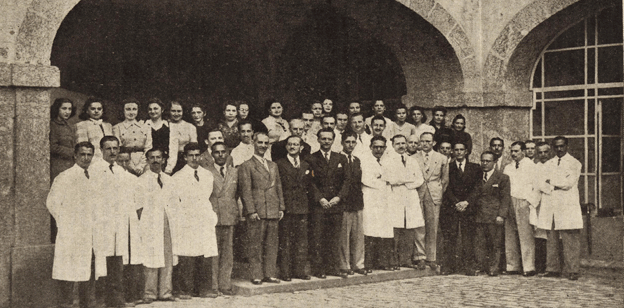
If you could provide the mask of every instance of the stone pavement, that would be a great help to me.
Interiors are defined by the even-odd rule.
[[[197,299],[174,302],[156,302],[150,305],[137,306],[155,308],[182,307],[194,308],[205,307],[357,307],[566,307],[614,307],[619,308],[624,307],[624,273],[620,270],[598,269],[588,269],[584,268],[580,280],[570,281],[566,279],[511,276],[490,277],[486,276],[471,277],[460,275],[423,277],[326,289],[311,290],[288,293],[265,294],[247,297],[240,296],[222,297],[215,299]]]

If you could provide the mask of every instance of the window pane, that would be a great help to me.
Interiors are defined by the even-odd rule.
[[[568,91],[558,91],[546,92],[544,93],[544,97],[545,99],[564,98],[584,97],[584,90],[570,90]]]
[[[588,46],[592,46],[595,45],[595,18],[593,14],[591,17],[587,19],[587,44]]]
[[[602,88],[598,89],[598,94],[599,96],[614,95],[619,95],[624,93],[624,88],[619,87],[617,88]]]
[[[584,46],[585,40],[584,32],[585,28],[585,22],[579,22],[579,23],[567,30],[563,33],[553,42],[551,44],[548,48],[549,50],[573,47],[577,47]]]
[[[622,46],[614,46],[612,47],[607,47],[599,48],[598,53],[598,83],[619,82],[623,82],[623,71]]]
[[[542,103],[540,102],[536,102],[536,107],[537,108],[532,111],[533,119],[533,136],[542,136],[541,124],[542,120],[542,113],[541,115],[542,109]]]
[[[595,152],[596,146],[595,142],[596,138],[591,137],[593,138],[588,138],[588,162],[587,166],[583,166],[583,170],[590,173],[595,173],[596,171],[596,165]],[[580,162],[584,164],[583,160]]]
[[[612,99],[600,99],[602,106],[602,135],[621,135],[621,122],[622,102],[622,98],[614,98]]]
[[[620,172],[620,159],[621,155],[620,146],[620,137],[604,137],[602,144],[602,172]]]
[[[545,131],[546,135],[580,135],[584,134],[584,100],[573,100],[569,101],[545,102]]]
[[[585,143],[584,138],[568,138],[568,153],[572,156],[578,160],[583,164],[582,172],[585,172],[585,168],[584,164],[585,158]]]
[[[583,84],[585,80],[584,75],[584,69],[585,57],[584,50],[571,50],[569,51],[564,51],[548,53],[544,53],[545,75],[545,86],[557,86]]]
[[[588,99],[587,103],[588,107],[587,117],[588,127],[588,134],[593,135],[595,134],[595,108],[596,100],[594,99]]]
[[[596,75],[595,68],[596,68],[595,63],[596,59],[595,57],[596,53],[595,48],[589,48],[587,51],[587,83],[590,84],[594,84],[595,82],[595,73]]]
[[[621,209],[620,204],[621,192],[620,175],[606,175],[601,177],[601,182],[602,203],[599,208],[606,208]]]
[[[598,29],[598,44],[618,43],[622,43],[622,11],[621,7],[614,7],[603,10],[600,14],[597,19]]]
[[[533,87],[536,88],[541,88],[542,86],[542,63],[541,59],[540,59],[535,70],[533,81]]]

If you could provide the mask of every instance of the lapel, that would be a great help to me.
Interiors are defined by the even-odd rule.
[[[213,164],[209,166],[209,170],[212,172],[214,180],[214,192],[216,195],[220,195],[225,183],[225,179],[221,176],[220,172],[214,166],[214,164]],[[228,169],[225,176],[230,172],[229,167]]]
[[[271,175],[269,172],[261,162],[254,156],[252,156],[252,161],[254,162],[255,168],[257,171],[258,172],[267,178],[270,179]],[[271,168],[270,165],[269,168]]]

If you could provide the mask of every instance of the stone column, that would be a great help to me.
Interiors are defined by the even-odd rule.
[[[45,307],[54,303],[56,292],[55,285],[51,279],[53,247],[50,242],[50,216],[45,206],[45,202],[49,187],[49,126],[50,88],[60,87],[60,70],[52,66],[20,64],[0,64],[0,171],[0,218],[0,307]]]

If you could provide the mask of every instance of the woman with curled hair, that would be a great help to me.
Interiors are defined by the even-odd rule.
[[[113,127],[113,134],[120,142],[120,147],[125,147],[130,154],[130,160],[128,168],[140,176],[146,168],[147,164],[145,153],[152,148],[152,135],[151,128],[137,119],[140,103],[136,98],[127,98],[122,103],[123,107],[124,121],[117,124]]]
[[[268,112],[269,116],[261,121],[267,127],[269,139],[270,144],[283,140],[289,135],[289,125],[287,121],[282,118],[283,108],[282,104],[278,101],[274,99],[268,99],[265,104],[265,108]]]
[[[466,157],[471,154],[472,146],[472,139],[469,133],[465,132],[466,124],[466,119],[461,113],[455,116],[452,122],[452,127],[453,133],[451,137],[451,144],[453,145],[457,143],[463,143],[466,147]]]
[[[106,107],[102,99],[91,97],[88,98],[83,106],[82,111],[79,117],[82,121],[76,124],[76,143],[84,142],[87,141],[94,145],[95,149],[94,154],[94,159],[98,158],[102,159],[102,154],[100,150],[100,140],[105,136],[113,136],[112,126],[108,121],[107,123]]]
[[[407,121],[415,126],[415,135],[419,138],[423,133],[428,132],[435,134],[435,129],[431,126],[426,123],[427,117],[425,113],[425,109],[419,106],[412,106],[409,111],[409,117],[410,121]]]
[[[173,174],[184,167],[185,163],[184,156],[184,146],[191,142],[197,142],[197,132],[195,126],[183,120],[184,109],[182,103],[179,101],[171,101],[168,106],[168,110],[170,114],[170,119],[169,126],[170,130],[169,149],[169,155],[165,169],[165,173],[172,175]]]
[[[51,118],[49,139],[50,143],[50,179],[51,181],[61,172],[70,168],[73,164],[75,129],[73,125],[68,124],[68,120],[72,118],[76,112],[76,107],[71,99],[65,98],[57,98],[51,106],[50,114]]]
[[[437,151],[440,144],[444,141],[450,141],[452,137],[453,133],[452,129],[447,127],[445,122],[446,118],[447,110],[444,106],[435,106],[432,111],[433,118],[429,123],[435,130],[434,136],[434,140],[436,144],[433,149]]]

